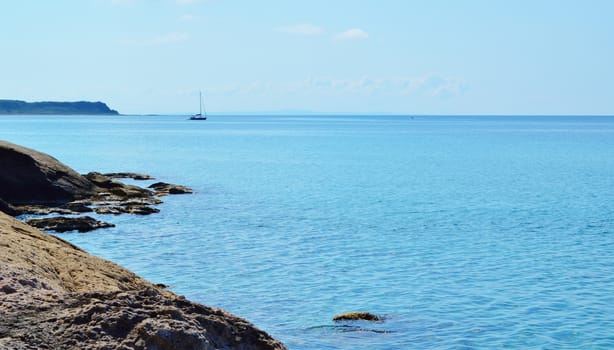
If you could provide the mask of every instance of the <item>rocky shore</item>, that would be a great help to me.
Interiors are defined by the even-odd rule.
[[[247,349],[285,349],[284,345],[248,322],[222,310],[194,303],[165,289],[163,285],[150,283],[131,272],[111,262],[98,258],[59,238],[45,233],[11,216],[27,213],[49,213],[80,214],[86,212],[115,209],[122,212],[129,212],[137,207],[150,208],[159,202],[158,196],[175,193],[191,193],[186,187],[159,183],[153,190],[123,184],[112,180],[125,174],[106,175],[95,173],[80,175],[50,156],[16,145],[0,141],[0,316],[0,349]],[[65,225],[66,220],[55,219],[59,226]]]
[[[47,154],[6,142],[0,140],[0,210],[10,215],[70,215],[78,217],[46,217],[42,219],[33,219],[29,222],[39,228],[62,232],[71,231],[70,225],[81,232],[107,227],[112,227],[113,225],[80,215],[85,213],[108,214],[130,214],[147,215],[159,212],[155,205],[162,203],[160,197],[172,194],[190,194],[192,190],[184,186],[160,182],[152,184],[147,188],[124,184],[116,179],[123,178],[131,178],[137,180],[154,180],[151,176],[145,174],[125,173],[114,173],[102,174],[98,172],[92,172],[82,175]]]

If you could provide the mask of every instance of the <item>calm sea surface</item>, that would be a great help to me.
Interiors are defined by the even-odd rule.
[[[221,307],[246,318],[295,349],[614,349],[614,117],[397,117],[355,116],[331,117],[293,117],[214,116],[205,122],[191,122],[176,116],[67,117],[4,117],[0,117],[0,138],[51,154],[80,172],[134,171],[152,174],[157,180],[186,185],[196,190],[194,195],[166,197],[159,214],[148,216],[101,216],[118,227],[89,233],[67,233],[59,235],[94,254],[115,261],[150,280],[173,286],[172,290],[200,303]],[[330,320],[337,313],[364,310],[385,316],[384,322],[338,325]]]

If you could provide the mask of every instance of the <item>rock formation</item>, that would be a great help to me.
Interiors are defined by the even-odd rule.
[[[7,142],[0,140],[0,198],[11,205],[40,203],[45,204],[62,204],[78,199],[87,198],[93,196],[100,191],[93,183],[56,159],[43,153]]]
[[[0,140],[0,211],[15,216],[22,214],[41,215],[53,214],[74,215],[93,211],[99,214],[121,214],[125,213],[143,215],[147,215],[159,212],[153,205],[163,203],[157,197],[169,194],[192,193],[192,190],[184,186],[161,183],[154,184],[152,190],[122,183],[112,179],[117,178],[152,179],[150,175],[133,173],[115,173],[103,174],[96,172],[81,175],[49,155]],[[47,225],[41,221],[34,222],[39,228],[69,230],[68,224],[74,223],[74,230],[81,230],[85,219],[71,220],[61,219],[62,225]],[[95,225],[89,227],[94,228],[110,227],[107,225]]]
[[[109,177],[110,178],[130,178],[136,180],[154,180],[152,179],[154,178],[147,174],[136,173],[126,172],[116,172],[112,173],[106,173],[102,175]]]
[[[187,194],[192,193],[192,190],[184,186],[180,185],[171,184],[162,182],[157,182],[147,187],[154,190],[156,196],[164,196],[170,194]]]
[[[374,314],[367,312],[347,312],[349,313],[344,313],[336,315],[333,317],[333,321],[355,321],[359,320],[370,321],[381,321],[380,317]]]
[[[154,349],[158,350],[207,349],[286,349],[283,345],[248,322],[221,310],[194,303],[152,284],[129,271],[113,263],[90,255],[73,245],[54,236],[45,234],[5,214],[0,213],[0,315],[0,349]]]
[[[115,225],[100,221],[88,216],[81,217],[56,217],[32,219],[28,219],[26,223],[34,227],[44,230],[52,230],[58,232],[64,232],[76,230],[80,232],[88,232],[100,228],[116,227]]]
[[[32,350],[37,349],[147,349],[155,350],[210,349],[286,349],[283,345],[246,321],[224,311],[191,302],[164,289],[164,284],[153,284],[114,263],[92,256],[75,246],[57,237],[45,234],[30,226],[11,217],[24,213],[37,214],[57,213],[74,215],[86,212],[135,213],[148,214],[159,210],[149,206],[161,203],[150,190],[113,181],[111,178],[126,175],[90,173],[83,176],[48,155],[0,140],[0,349]],[[61,231],[77,229],[82,231],[106,224],[88,217],[30,219],[32,224]],[[171,193],[175,187],[187,193],[192,191],[173,184],[160,189]],[[137,173],[139,178],[149,177]]]

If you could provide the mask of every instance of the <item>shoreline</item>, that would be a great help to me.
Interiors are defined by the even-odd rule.
[[[24,213],[37,214],[79,215],[94,211],[100,214],[152,214],[160,211],[152,206],[162,203],[159,197],[171,194],[192,193],[187,187],[158,182],[146,189],[113,180],[124,177],[152,179],[144,174],[120,173],[80,175],[51,156],[0,140],[0,160],[5,165],[0,171],[0,311],[3,316],[0,320],[0,348],[20,349],[71,348],[105,349],[114,348],[147,349],[209,349],[230,348],[253,349],[286,349],[283,344],[249,322],[224,310],[192,302],[165,289],[163,284],[154,284],[113,262],[91,255],[80,248],[54,235],[45,233],[13,217]]]

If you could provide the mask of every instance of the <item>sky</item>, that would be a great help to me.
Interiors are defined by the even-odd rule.
[[[340,113],[438,115],[505,114],[532,115],[614,115],[614,1],[520,0],[429,0],[140,0],[9,0],[0,2],[0,99],[17,99],[29,101],[102,101],[123,114],[176,114],[197,112],[199,90],[203,93],[208,113]]]

